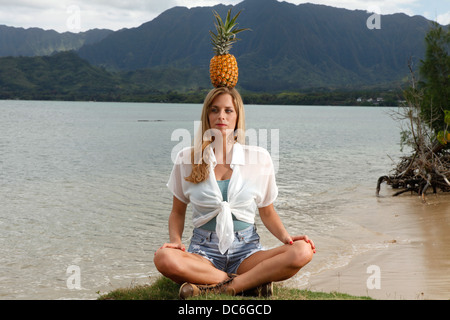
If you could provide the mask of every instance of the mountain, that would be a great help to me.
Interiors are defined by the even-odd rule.
[[[82,59],[73,51],[66,51],[47,56],[21,57],[0,57],[0,99],[43,100],[101,101],[170,102],[201,103],[208,89],[201,90],[197,89],[193,92],[181,94],[172,90],[175,85],[179,91],[187,92],[190,88],[186,87],[186,82],[200,83],[204,81],[207,88],[209,81],[202,80],[200,75],[190,70],[182,70],[184,71],[163,69],[159,70],[141,70],[133,72],[110,72],[100,67],[94,66]],[[165,85],[169,82],[173,85]]]
[[[47,56],[23,57],[0,57],[0,99],[43,100],[98,101],[192,103],[201,104],[210,88],[209,81],[193,69],[151,69],[123,72],[109,72],[103,68],[94,66],[82,59],[74,52],[62,52]],[[396,105],[399,98],[399,92],[392,90],[362,91],[332,92],[328,91],[304,93],[295,92],[269,93],[243,93],[244,104],[299,105],[355,105],[357,97],[383,97],[382,105],[391,106]],[[198,87],[193,90],[190,86],[204,83],[204,88]],[[357,105],[368,105],[365,101]]]
[[[124,29],[114,32],[110,30],[92,30],[78,34],[33,28],[27,29],[0,26],[0,56],[42,56],[61,51],[74,50],[82,59],[76,60],[73,53],[60,56],[56,59],[0,59],[0,69],[13,71],[5,64],[12,63],[21,76],[23,88],[27,88],[31,80],[38,81],[39,77],[29,78],[26,71],[32,74],[46,73],[54,74],[52,63],[58,60],[58,66],[62,67],[61,59],[67,59],[72,71],[77,62],[82,70],[87,70],[86,60],[91,66],[90,72],[78,74],[76,87],[83,87],[83,81],[89,82],[92,78],[83,79],[83,75],[103,72],[105,77],[120,78],[122,87],[128,83],[127,92],[176,91],[180,92],[197,91],[211,87],[209,80],[209,62],[213,54],[208,33],[214,28],[213,9],[224,16],[230,7],[234,13],[243,10],[239,20],[239,26],[253,29],[238,35],[242,40],[234,45],[232,53],[237,57],[240,69],[238,88],[244,91],[276,93],[286,91],[301,91],[352,90],[382,88],[398,89],[399,85],[408,74],[407,62],[412,57],[417,67],[425,51],[424,38],[431,22],[420,16],[411,17],[404,14],[381,15],[381,29],[368,30],[366,23],[371,14],[360,10],[349,10],[320,5],[306,4],[297,5],[273,0],[246,0],[234,6],[197,7],[193,8],[175,7],[164,12],[156,18],[136,28]],[[3,73],[0,88],[14,87],[15,78]],[[60,68],[58,72],[67,73],[69,69]],[[34,85],[46,86],[43,82]]]
[[[217,10],[223,17],[231,7],[234,13],[243,10],[239,20],[239,26],[253,29],[239,35],[242,40],[235,45],[231,52],[237,57],[240,68],[239,88],[251,91],[303,90],[317,87],[338,88],[351,88],[364,86],[397,85],[408,73],[407,62],[412,56],[416,62],[424,55],[424,37],[431,23],[421,16],[410,17],[404,14],[381,15],[381,29],[368,30],[366,23],[371,14],[360,10],[354,11],[313,4],[296,5],[274,0],[246,0],[234,6],[199,7],[191,9],[176,7],[166,11],[153,20],[136,28],[122,30],[112,33],[99,42],[85,45],[78,50],[78,55],[93,64],[111,70],[129,70],[165,68],[185,70],[193,68],[208,77],[208,67],[212,54],[208,31],[214,28],[212,10]]]
[[[114,95],[121,85],[121,81],[119,77],[100,68],[92,66],[88,62],[83,60],[75,52],[62,52],[50,56],[28,57],[4,57],[0,58],[0,99],[16,99],[45,100],[49,99],[74,100],[88,100],[100,98],[105,100]]]
[[[4,25],[0,25],[0,57],[15,56],[38,56],[49,55],[56,52],[65,51],[76,50],[87,44],[92,44],[101,40],[112,33],[112,30],[102,29],[94,29],[86,32],[74,33],[69,32],[59,33],[53,30],[45,30],[38,28],[29,28],[29,29],[9,27]]]

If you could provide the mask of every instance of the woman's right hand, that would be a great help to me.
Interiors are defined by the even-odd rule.
[[[177,249],[182,251],[186,251],[186,249],[184,245],[185,244],[179,243],[165,243],[160,249],[168,248]]]

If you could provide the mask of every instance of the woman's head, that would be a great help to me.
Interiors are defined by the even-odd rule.
[[[245,113],[242,99],[239,93],[235,88],[231,89],[223,87],[221,88],[216,88],[210,91],[206,97],[204,103],[201,117],[202,125],[202,136],[208,129],[216,129],[224,132],[227,130],[235,133],[234,134],[237,142],[244,143],[245,139]]]
[[[222,88],[215,88],[209,92],[205,99],[201,117],[202,126],[196,136],[194,144],[194,148],[192,148],[192,171],[190,175],[184,179],[193,183],[199,183],[207,179],[209,175],[208,163],[204,162],[204,151],[209,144],[213,141],[210,139],[203,139],[211,129],[221,130],[223,135],[227,131],[234,134],[233,140],[243,144],[245,143],[245,115],[242,98],[236,89]],[[220,123],[227,125],[222,128],[216,124]],[[222,113],[223,120],[220,118]]]

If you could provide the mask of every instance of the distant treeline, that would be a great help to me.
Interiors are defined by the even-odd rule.
[[[393,91],[383,92],[373,91],[375,92],[367,92],[363,99],[357,92],[337,92],[303,93],[290,92],[278,93],[242,93],[244,104],[268,105],[324,105],[347,106],[398,106],[402,100],[402,93]],[[118,102],[137,102],[160,103],[179,103],[202,104],[207,92],[203,89],[202,91],[183,93],[173,91],[165,92],[139,93],[135,94],[131,92],[117,93],[112,92],[104,93],[92,93],[82,94],[55,92],[25,92],[12,94],[4,93],[0,93],[0,100],[10,99],[27,100],[50,100],[73,101],[95,101]]]
[[[306,93],[292,92],[285,92],[276,94],[264,93],[247,93],[243,94],[244,102],[247,104],[260,104],[283,105],[323,105],[356,106],[397,106],[403,100],[402,91],[400,90],[380,90],[358,91],[329,91],[310,92]]]
[[[202,103],[207,93],[212,87],[208,78],[189,70],[161,69],[138,70],[133,72],[111,72],[99,67],[93,66],[72,52],[64,52],[52,56],[34,57],[12,57],[0,58],[0,99],[39,100],[88,101],[143,102],[172,103]],[[400,88],[395,87],[386,89],[386,85],[383,89],[349,90],[326,88],[310,89],[306,92],[252,92],[240,90],[246,104],[299,105],[369,105],[392,106],[398,105],[398,100],[403,100]],[[186,86],[193,83],[200,84],[192,88]]]

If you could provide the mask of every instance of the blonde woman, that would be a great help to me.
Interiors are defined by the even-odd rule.
[[[173,194],[173,204],[169,219],[169,243],[165,243],[155,254],[154,261],[156,267],[163,275],[182,285],[180,289],[180,297],[185,298],[211,292],[218,293],[222,292],[234,295],[254,289],[259,289],[259,293],[271,294],[272,282],[285,280],[293,276],[312,259],[315,248],[314,243],[305,235],[291,236],[284,227],[273,205],[278,193],[272,160],[268,152],[263,148],[245,145],[245,117],[242,98],[236,89],[217,88],[210,91],[205,100],[201,117],[202,125],[193,148],[184,149],[178,155],[167,185]],[[282,245],[271,250],[262,250],[255,225],[255,214],[258,210],[262,222],[273,235],[281,241]],[[187,205],[192,205],[194,230],[188,250],[182,242]]]

